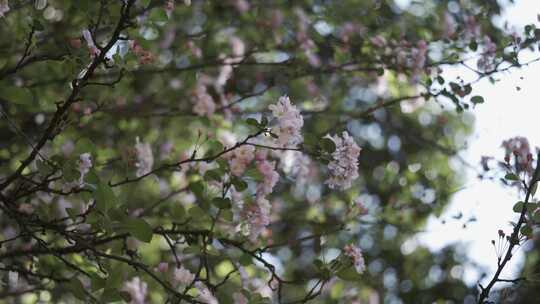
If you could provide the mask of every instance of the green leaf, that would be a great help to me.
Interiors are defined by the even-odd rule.
[[[123,295],[117,290],[119,289],[112,288],[108,288],[103,291],[103,293],[101,297],[101,302],[106,303],[122,301],[123,300],[130,301],[130,299],[125,299]]]
[[[538,205],[534,203],[530,203],[524,204],[526,203],[519,201],[521,202],[517,202],[513,207],[513,211],[517,213],[521,213],[524,207],[528,209],[526,210],[529,212],[535,211]]]
[[[336,147],[334,141],[328,138],[323,138],[320,142],[321,149],[328,153],[332,153],[335,151]]]
[[[234,185],[236,190],[240,192],[244,191],[248,186],[246,182],[240,178],[235,176],[234,175],[231,179],[231,183]]]
[[[241,255],[239,259],[239,263],[243,266],[248,266],[252,264],[252,256],[251,256],[248,254],[245,253]]]
[[[150,14],[150,20],[152,20],[154,22],[166,22],[168,21],[168,17],[164,8],[159,7],[152,10]]]
[[[516,175],[512,173],[507,173],[509,174],[506,174],[504,178],[508,180],[518,181],[519,179],[520,178]]]
[[[358,281],[362,279],[362,276],[358,273],[357,273],[355,268],[351,266],[352,267],[346,267],[337,272],[336,275],[341,279],[347,281],[351,281],[353,282]]]
[[[437,76],[437,82],[441,85],[443,85],[445,81],[445,79],[441,76]]]
[[[147,222],[142,219],[136,218],[130,218],[122,223],[122,227],[134,237],[143,242],[149,243],[152,239],[153,234],[153,230],[151,226]]]
[[[533,230],[532,229],[529,225],[524,225],[526,226],[521,227],[520,231],[522,235],[524,235],[528,237],[531,237],[532,235]]]
[[[213,204],[220,209],[230,209],[231,207],[231,202],[229,198],[223,198],[217,197],[212,200],[212,204]]]
[[[472,97],[471,98],[471,102],[476,105],[476,104],[480,104],[484,103],[484,98],[481,96],[477,95]]]
[[[217,181],[221,181],[223,174],[222,170],[218,169],[214,169],[212,170],[208,170],[205,174],[204,178],[208,181],[213,180]]]
[[[246,118],[246,123],[249,125],[254,126],[258,128],[259,128],[260,124],[259,123],[256,119],[252,118],[248,118],[247,120]]]
[[[109,185],[103,182],[99,182],[96,189],[95,193],[96,207],[98,210],[104,213],[107,211],[110,206],[114,206],[114,202],[116,201],[116,197],[114,193]]]
[[[201,208],[198,206],[194,206],[188,210],[188,213],[189,217],[198,221],[203,221],[208,218],[207,212],[206,212]]]
[[[77,278],[73,278],[67,283],[66,284],[67,289],[77,298],[81,300],[85,300],[86,299],[86,295],[84,291],[85,289],[82,284]]]
[[[202,197],[204,194],[204,185],[202,181],[196,181],[198,182],[194,182],[189,185],[189,189],[198,197]]]
[[[476,41],[474,40],[473,40],[469,43],[469,47],[472,51],[476,51],[478,49],[478,45]]]

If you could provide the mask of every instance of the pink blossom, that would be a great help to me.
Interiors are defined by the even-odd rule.
[[[529,143],[526,137],[517,137],[511,138],[502,142],[502,146],[505,150],[505,159],[509,159],[512,154],[515,157],[517,170],[526,172],[530,174],[533,170],[531,161],[532,157]]]
[[[208,93],[205,85],[198,83],[195,89],[193,99],[194,104],[193,108],[193,112],[200,116],[205,116],[209,117],[212,116],[216,109],[216,105],[212,97]]]
[[[233,175],[237,176],[241,176],[244,172],[251,161],[254,159],[255,155],[254,153],[255,149],[253,146],[247,145],[243,145],[234,150],[231,154],[229,162],[229,166]]]
[[[446,12],[445,11],[443,18],[443,37],[446,38],[450,38],[455,34],[456,28],[456,22],[454,18],[450,13]]]
[[[279,179],[279,174],[275,170],[275,162],[270,162],[265,160],[263,161],[258,161],[256,166],[258,171],[263,175],[263,181],[258,185],[257,190],[257,195],[266,195],[271,193],[274,187]]]
[[[247,208],[244,216],[246,221],[244,228],[243,233],[249,236],[249,239],[253,242],[255,242],[270,223],[270,214],[271,206],[268,200],[263,197],[258,197],[255,203]]]
[[[386,39],[382,36],[381,35],[377,35],[375,36],[370,38],[370,42],[377,47],[381,48],[385,47],[387,43]]]
[[[233,292],[233,300],[235,304],[248,304],[248,300],[243,294],[239,292],[235,292],[234,294]]]
[[[130,304],[144,304],[146,303],[145,299],[147,294],[147,284],[138,277],[134,277],[131,281],[126,282],[123,287],[122,290],[126,292],[130,295],[131,299]]]
[[[489,36],[484,36],[483,41],[483,52],[481,57],[478,61],[477,63],[477,67],[481,70],[488,71],[493,70],[495,67],[495,57],[497,48],[496,44],[492,42]]]
[[[353,199],[354,206],[360,215],[364,215],[368,213],[368,211],[361,200],[361,198],[359,197],[355,197],[357,198]]]
[[[168,263],[164,262],[160,262],[162,263],[159,263],[156,269],[159,272],[164,273],[168,271]]]
[[[304,122],[300,112],[295,106],[291,104],[290,99],[286,96],[279,97],[278,104],[268,106],[272,112],[273,116],[277,118],[278,122],[276,128],[273,130],[278,137],[277,141],[280,146],[293,145],[301,143],[303,139],[301,133],[301,129]]]
[[[250,5],[248,1],[246,0],[232,0],[235,7],[240,13],[244,13],[248,11],[250,7]]]
[[[350,188],[354,180],[358,178],[358,159],[361,149],[354,141],[354,140],[346,131],[342,133],[342,139],[339,136],[327,137],[334,141],[336,148],[332,155],[332,159],[328,165],[330,176],[325,183],[327,183],[331,189],[339,188],[343,190]]]
[[[468,39],[475,38],[479,36],[480,36],[480,28],[477,23],[476,18],[473,16],[467,16],[463,19],[465,19],[465,38]]]
[[[357,272],[357,273],[361,274],[365,271],[366,267],[363,255],[361,249],[351,244],[345,246],[343,250],[344,250],[345,255],[352,259],[355,268]]]

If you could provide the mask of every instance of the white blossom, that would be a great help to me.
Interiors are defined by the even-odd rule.
[[[193,97],[194,106],[193,107],[193,112],[200,116],[205,116],[209,117],[214,114],[216,109],[216,105],[211,95],[208,94],[206,87],[202,82],[205,82],[201,80],[197,85],[194,92]]]
[[[134,277],[131,281],[124,283],[124,287],[121,289],[126,292],[130,295],[131,299],[130,304],[144,304],[146,303],[145,299],[147,294],[147,284],[138,277]]]
[[[344,190],[350,188],[354,180],[358,178],[358,159],[361,149],[354,141],[354,139],[346,132],[342,132],[342,139],[339,136],[327,137],[334,141],[336,148],[332,155],[332,160],[329,162],[328,167],[330,176],[326,182],[330,188],[334,189],[338,188]]]
[[[89,30],[87,29],[86,29],[82,31],[83,37],[84,38],[86,42],[90,53],[92,57],[98,56],[100,55],[100,51],[97,47]]]
[[[195,286],[199,294],[198,297],[203,303],[210,304],[218,304],[218,302],[211,292],[204,284],[200,282],[195,282]]]
[[[152,171],[154,160],[152,149],[149,143],[141,143],[137,136],[135,146],[137,161],[134,165],[137,167],[136,176],[140,177]]]
[[[84,153],[79,156],[78,170],[80,173],[79,184],[82,185],[84,184],[84,177],[89,171],[92,166],[91,154],[89,153]]]
[[[351,244],[344,246],[344,251],[345,255],[352,259],[355,268],[358,273],[361,274],[365,271],[366,267],[364,257],[363,257],[361,249]]]
[[[174,273],[173,279],[175,283],[185,285],[189,284],[194,280],[195,276],[193,273],[192,273],[187,269],[182,266],[175,268]]]
[[[0,0],[0,17],[4,17],[6,13],[10,11],[10,9],[9,5],[8,0]]]
[[[278,136],[277,141],[280,146],[293,145],[301,143],[303,139],[301,133],[301,129],[304,122],[300,112],[295,106],[291,104],[289,97],[285,96],[281,96],[279,99],[277,104],[270,105],[269,108],[278,121],[277,126],[273,131]]]

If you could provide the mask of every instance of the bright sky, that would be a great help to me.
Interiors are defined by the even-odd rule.
[[[417,238],[419,242],[435,250],[440,249],[446,245],[459,242],[459,248],[463,250],[471,260],[488,270],[488,277],[482,281],[485,282],[491,278],[496,268],[496,255],[490,240],[497,238],[497,230],[502,229],[508,233],[512,230],[509,221],[516,220],[517,214],[512,212],[512,205],[521,199],[515,190],[502,188],[499,183],[477,180],[475,171],[470,170],[467,175],[464,189],[456,193],[451,204],[440,218],[432,217],[429,221],[426,231]],[[496,77],[501,81],[492,86],[487,80],[479,83],[474,87],[473,94],[485,96],[486,102],[474,110],[476,118],[474,134],[468,142],[470,148],[461,155],[470,163],[477,166],[482,155],[496,156],[501,160],[504,152],[500,147],[502,140],[517,136],[527,136],[532,147],[540,146],[539,118],[540,110],[539,90],[540,62],[519,70],[515,70]],[[540,12],[540,0],[522,0],[513,6],[509,7],[503,20],[507,20],[510,24],[522,29],[525,24],[538,23],[536,14]],[[518,275],[523,259],[523,249],[520,249],[503,272],[500,278],[514,278]],[[480,274],[473,267],[466,267],[465,279],[468,283],[476,284]],[[470,71],[463,68],[444,75],[471,75]],[[478,221],[468,224],[466,230],[462,227],[464,220],[474,215]],[[463,220],[457,221],[451,217],[463,212]],[[521,87],[520,91],[516,90],[517,86]],[[441,220],[446,220],[445,225]]]

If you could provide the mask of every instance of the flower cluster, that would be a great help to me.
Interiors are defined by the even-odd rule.
[[[193,108],[193,112],[200,116],[205,116],[209,117],[213,115],[216,109],[216,105],[211,95],[208,94],[204,79],[206,77],[201,77],[198,82],[193,93],[193,100],[192,98],[194,104]]]
[[[122,290],[126,292],[130,295],[131,299],[130,304],[146,304],[145,300],[147,293],[147,288],[148,288],[147,284],[138,277],[134,277],[131,281],[126,282]]]
[[[252,146],[244,145],[236,149],[235,149],[229,162],[230,169],[232,174],[236,176],[241,176],[244,172],[249,164],[254,158],[254,154],[255,148]]]
[[[330,175],[326,182],[331,189],[340,189],[344,190],[350,188],[354,180],[358,178],[358,158],[360,154],[361,148],[355,143],[353,139],[346,131],[342,133],[342,137],[336,136],[328,136],[335,144],[336,148],[332,155],[332,159],[328,165],[329,173]]]
[[[144,143],[140,142],[137,136],[136,141],[135,149],[137,161],[136,160],[135,166],[137,167],[136,176],[140,177],[147,174],[152,171],[153,164],[154,160],[152,149],[149,143]]]
[[[482,55],[477,62],[477,66],[480,70],[487,71],[493,70],[495,67],[495,57],[497,49],[497,45],[496,44],[492,42],[491,38],[488,36],[484,36],[483,41],[483,47],[484,49]]]
[[[6,13],[10,11],[10,9],[9,5],[8,0],[0,0],[0,17],[4,17]]]
[[[137,41],[131,40],[130,39],[129,44],[129,45],[134,54],[136,55],[139,60],[140,64],[147,64],[152,63],[154,59],[154,55],[149,51],[144,49]]]
[[[349,244],[345,246],[343,250],[345,255],[352,259],[352,261],[356,270],[359,274],[361,274],[365,271],[366,267],[364,257],[363,257],[361,249],[351,244]]]
[[[175,268],[173,276],[173,279],[175,283],[183,285],[187,285],[189,284],[195,279],[195,275],[192,273],[187,269],[182,266]]]
[[[279,175],[275,169],[275,162],[271,162],[267,160],[259,160],[256,165],[258,171],[262,174],[263,178],[262,182],[258,185],[257,190],[257,195],[262,196],[268,195],[268,194],[272,193],[274,187],[279,179]]]
[[[242,227],[243,233],[249,236],[250,241],[255,242],[259,236],[270,223],[270,216],[271,206],[268,200],[263,197],[258,197],[254,204],[248,207],[244,215],[246,223]]]
[[[532,155],[530,150],[530,146],[527,138],[523,137],[516,137],[508,139],[502,142],[502,146],[505,150],[505,161],[510,162],[511,155],[514,155],[516,164],[515,165],[518,172],[525,172],[532,173]]]
[[[84,184],[84,178],[85,176],[89,171],[92,166],[91,154],[89,153],[84,153],[80,155],[78,165],[78,169],[80,173],[79,184],[82,185]]]
[[[199,294],[198,293],[198,297],[203,303],[210,304],[218,304],[218,300],[216,299],[212,293],[202,282],[199,281],[195,283],[195,286]]]
[[[301,143],[303,139],[300,131],[304,122],[300,112],[295,106],[291,104],[290,100],[287,96],[279,97],[278,103],[274,105],[270,105],[269,108],[274,116],[278,119],[278,124],[274,131],[278,137],[277,141],[280,146],[295,145]]]

